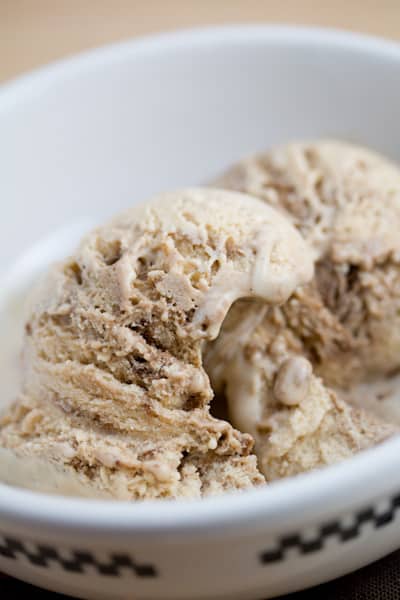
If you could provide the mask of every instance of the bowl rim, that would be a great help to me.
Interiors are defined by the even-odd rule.
[[[398,61],[400,57],[400,42],[365,34],[333,28],[275,24],[262,25],[249,23],[242,25],[230,25],[189,28],[151,35],[146,35],[109,44],[74,54],[62,59],[51,61],[47,64],[0,83],[0,110],[6,109],[26,93],[39,91],[40,87],[77,74],[82,71],[111,63],[125,56],[153,54],[162,50],[172,50],[211,44],[219,46],[234,42],[244,42],[251,44],[284,42],[288,46],[314,46],[364,53]]]
[[[116,532],[120,535],[169,533],[180,535],[193,533],[216,534],[231,529],[255,527],[263,519],[271,531],[311,522],[330,513],[337,513],[395,492],[400,493],[400,481],[397,457],[400,453],[400,437],[395,437],[380,445],[336,465],[247,491],[198,500],[121,502],[61,497],[11,487],[0,483],[0,522],[19,524],[73,532]],[[240,42],[252,45],[278,43],[293,47],[316,47],[327,50],[337,49],[349,53],[360,53],[384,60],[395,61],[400,66],[400,44],[375,37],[332,29],[275,25],[245,25],[199,28],[154,35],[121,42],[94,49],[54,63],[0,85],[0,111],[12,110],[14,103],[25,102],[28,95],[44,92],[48,86],[58,81],[127,57],[146,55],[157,55],[160,51],[185,49],[212,44],[222,46]],[[372,476],[376,482],[371,486]]]

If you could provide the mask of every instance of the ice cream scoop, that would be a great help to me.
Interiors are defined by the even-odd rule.
[[[88,494],[127,499],[196,497],[249,487],[265,482],[251,453],[253,438],[210,414],[209,404],[214,394],[202,365],[203,344],[215,338],[233,302],[244,297],[260,297],[268,306],[284,303],[296,288],[312,278],[313,260],[308,246],[287,219],[261,201],[241,194],[209,189],[191,189],[163,195],[129,211],[89,234],[70,258],[55,266],[38,286],[31,299],[25,325],[23,387],[20,396],[0,420],[0,445],[16,459],[3,462],[9,483],[29,485],[16,464],[27,457],[36,464],[35,473],[48,473],[42,487],[47,491],[88,490]],[[40,490],[40,475],[36,476],[35,488]]]
[[[343,142],[325,141],[291,143],[245,160],[230,169],[217,183],[221,186],[242,191],[260,198],[286,215],[312,247],[316,264],[316,273],[312,284],[298,291],[278,314],[274,311],[274,322],[281,319],[280,336],[296,347],[312,362],[314,369],[326,383],[341,389],[352,389],[355,384],[390,377],[400,366],[400,213],[400,169],[385,158],[369,150]],[[378,400],[375,404],[377,410],[384,414]]]
[[[280,306],[269,307],[257,300],[241,300],[233,306],[217,340],[210,343],[205,353],[205,364],[215,390],[226,394],[231,422],[255,438],[260,467],[267,479],[289,475],[334,462],[376,443],[398,430],[397,426],[385,424],[385,420],[400,424],[400,403],[394,420],[394,396],[380,394],[400,365],[400,239],[397,233],[400,225],[400,171],[386,159],[366,149],[335,141],[290,144],[251,158],[236,165],[216,182],[220,186],[253,194],[288,217],[312,248],[316,268],[313,282],[296,289],[292,297]],[[367,385],[375,396],[364,403]],[[359,406],[359,410],[353,409],[347,400]]]

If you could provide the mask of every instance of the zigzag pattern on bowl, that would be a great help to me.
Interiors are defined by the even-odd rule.
[[[350,526],[344,524],[339,521],[332,521],[320,526],[318,534],[315,538],[306,540],[299,534],[292,534],[281,537],[278,543],[275,547],[265,551],[260,554],[260,563],[265,564],[275,563],[285,560],[286,552],[290,549],[297,548],[300,554],[307,554],[319,551],[323,549],[327,538],[334,536],[341,542],[345,542],[354,539],[360,535],[360,527],[366,523],[371,523],[377,529],[392,522],[400,506],[400,493],[390,499],[388,509],[382,512],[376,510],[376,508],[371,507],[361,510],[354,515],[354,521]]]
[[[26,559],[33,565],[40,567],[49,568],[51,563],[55,563],[66,571],[76,573],[85,573],[85,567],[89,566],[94,567],[99,575],[112,576],[119,576],[122,568],[128,569],[136,576],[143,578],[147,577],[152,578],[157,577],[158,573],[155,567],[149,564],[138,564],[130,555],[123,553],[112,553],[108,562],[105,562],[98,559],[89,551],[76,550],[71,550],[71,558],[64,558],[56,548],[44,545],[36,545],[34,551],[29,550],[25,543],[13,538],[2,536],[0,543],[0,556],[18,561],[22,556]]]
[[[115,577],[120,576],[122,569],[128,570],[137,577],[144,578],[154,578],[159,577],[159,571],[155,565],[147,563],[138,563],[130,554],[114,552],[110,554],[108,561],[100,560],[88,550],[70,550],[70,558],[65,558],[58,549],[51,546],[38,544],[34,546],[34,550],[30,550],[26,543],[8,536],[0,535],[0,557],[15,560],[26,559],[34,566],[45,568],[50,568],[53,563],[68,572],[85,574],[87,567],[95,568],[99,575]],[[317,536],[307,540],[300,533],[295,533],[281,537],[275,546],[261,553],[258,558],[262,565],[280,562],[284,561],[288,550],[297,549],[300,555],[305,555],[323,550],[327,538],[334,536],[339,542],[343,543],[356,538],[361,534],[361,527],[367,523],[371,523],[375,529],[381,528],[393,521],[400,506],[400,493],[390,499],[387,510],[380,511],[373,507],[362,509],[355,514],[352,525],[344,524],[340,520],[328,522],[320,526]]]

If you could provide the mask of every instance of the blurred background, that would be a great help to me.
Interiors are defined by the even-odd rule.
[[[0,82],[19,75],[36,67],[77,52],[104,44],[140,35],[181,28],[214,24],[245,23],[284,23],[326,26],[358,31],[400,40],[400,0],[0,0]]]

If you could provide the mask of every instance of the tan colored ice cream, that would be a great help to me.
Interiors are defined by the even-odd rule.
[[[398,427],[385,422],[369,411],[351,406],[314,374],[311,363],[303,356],[294,336],[292,345],[286,343],[285,336],[286,330],[278,321],[274,323],[274,312],[280,313],[278,308],[270,308],[257,300],[239,301],[232,307],[219,337],[209,345],[205,354],[205,364],[217,394],[224,394],[227,400],[229,418],[233,426],[252,435],[260,469],[268,481],[297,474],[338,462],[380,442],[399,431]]]
[[[386,425],[379,417],[400,424],[400,405],[396,414],[393,397],[382,397],[381,393],[400,364],[400,171],[385,159],[365,149],[339,142],[324,141],[290,144],[239,163],[218,181],[217,185],[251,194],[279,210],[290,219],[312,248],[316,267],[314,281],[297,289],[287,303],[277,307],[267,307],[263,302],[242,300],[233,306],[217,340],[211,343],[205,352],[205,365],[217,394],[226,393],[230,417],[234,425],[254,436],[261,469],[268,479],[294,474],[337,461],[385,438],[397,430],[396,426]],[[284,374],[288,364],[309,383],[292,385]],[[302,388],[302,384],[307,387],[300,402],[291,398],[288,389]],[[364,404],[366,385],[376,394]],[[359,406],[360,410],[352,408],[345,400]],[[325,385],[336,387],[336,394]],[[377,416],[365,411],[370,408]]]
[[[400,244],[397,233],[400,217],[400,174],[394,166],[367,150],[337,142],[296,143],[238,164],[217,184],[249,194],[213,189],[195,189],[165,194],[122,215],[87,236],[72,257],[54,267],[32,295],[25,326],[23,388],[17,400],[0,419],[0,480],[48,492],[122,499],[198,497],[257,486],[265,482],[337,462],[394,434],[399,428],[384,421],[400,422],[394,399],[378,400],[400,364]],[[214,393],[228,400],[229,423],[209,413]],[[366,403],[365,388],[375,391]]]
[[[310,359],[316,372],[328,383],[339,388],[352,388],[356,382],[375,381],[377,377],[389,377],[400,368],[400,209],[400,170],[383,157],[369,150],[341,142],[322,141],[289,144],[239,163],[218,181],[218,185],[252,194],[284,213],[312,246],[316,262],[316,275],[312,284],[301,290],[279,311],[280,335]]]
[[[203,345],[216,337],[231,305],[242,297],[259,297],[268,305],[283,304],[298,286],[312,279],[313,263],[309,249],[287,219],[260,201],[234,192],[194,189],[163,195],[120,216],[86,237],[73,257],[54,267],[33,295],[25,326],[23,385],[22,394],[0,420],[0,444],[3,448],[3,480],[26,486],[26,464],[31,465],[35,489],[126,499],[196,497],[255,486],[264,482],[252,453],[253,438],[210,414],[209,405],[213,392],[201,362]]]

